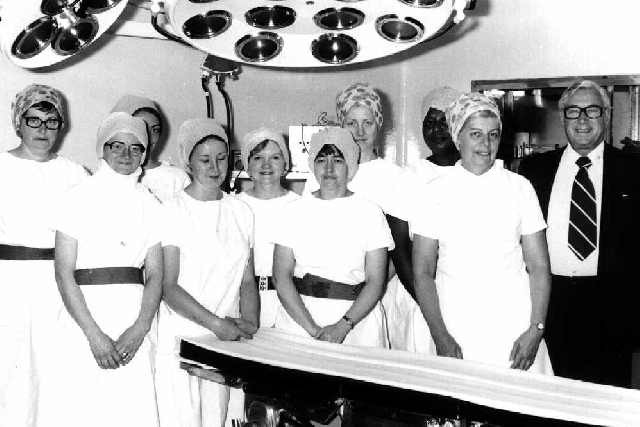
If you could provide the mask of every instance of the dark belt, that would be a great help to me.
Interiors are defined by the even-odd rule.
[[[29,247],[0,244],[0,260],[54,260],[54,248],[33,248]]]
[[[77,284],[81,286],[86,285],[128,284],[144,284],[143,277],[143,271],[141,268],[129,267],[104,267],[106,268],[83,269],[79,269],[74,272],[74,276]]]
[[[570,276],[552,275],[552,280],[567,283],[574,284],[572,285],[589,284],[593,283],[597,280],[597,276]]]
[[[306,275],[301,279],[293,276],[293,282],[300,295],[313,296],[311,297],[344,300],[356,300],[365,284],[365,281],[356,285],[350,285],[313,275],[309,274],[304,274]]]
[[[257,282],[259,291],[274,290],[275,290],[275,286],[274,285],[272,276],[255,276],[256,284]]]

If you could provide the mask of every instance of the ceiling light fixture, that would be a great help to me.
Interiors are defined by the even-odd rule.
[[[183,41],[214,56],[234,61],[273,67],[321,67],[363,62],[394,54],[438,36],[463,20],[465,11],[475,7],[475,0],[228,0],[163,0],[152,0],[156,3],[152,10],[165,15],[172,33]]]
[[[39,68],[57,63],[78,53],[98,38],[115,22],[126,6],[127,0],[11,0],[5,1],[0,10],[0,50],[15,64],[24,68]]]

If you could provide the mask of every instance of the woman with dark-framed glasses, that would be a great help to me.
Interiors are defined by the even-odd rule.
[[[54,88],[34,83],[17,94],[11,106],[13,126],[21,142],[17,147],[0,154],[0,266],[0,340],[2,347],[0,354],[0,425],[30,426],[38,413],[37,395],[40,374],[51,362],[45,355],[55,343],[51,328],[62,306],[54,281],[53,266],[54,231],[49,213],[62,193],[88,176],[83,167],[56,152],[67,120],[62,94]]]
[[[162,255],[160,229],[161,207],[156,198],[138,181],[148,142],[148,133],[143,120],[118,111],[108,116],[98,131],[97,152],[102,159],[98,170],[93,176],[64,195],[56,221],[55,272],[59,290],[67,310],[59,320],[60,348],[65,354],[65,361],[60,368],[66,375],[63,387],[57,380],[60,396],[57,417],[51,425],[79,426],[83,425],[100,426],[124,425],[129,426],[158,426],[158,417],[153,377],[154,343],[155,317],[161,297],[162,285]]]

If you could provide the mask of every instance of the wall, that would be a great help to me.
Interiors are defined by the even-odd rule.
[[[632,30],[640,13],[640,4],[634,0],[611,0],[605,3],[594,0],[480,0],[463,24],[435,40],[376,63],[314,71],[285,71],[244,65],[238,79],[227,81],[225,87],[233,101],[237,139],[255,127],[267,125],[285,132],[290,124],[314,124],[322,111],[335,120],[334,97],[344,87],[357,81],[367,81],[380,90],[387,100],[383,140],[386,157],[400,164],[413,161],[427,153],[421,138],[420,105],[423,96],[432,88],[445,83],[465,91],[469,89],[471,80],[582,75],[631,74],[640,73],[640,56],[621,45],[632,39]],[[200,86],[200,64],[205,54],[172,42],[105,35],[84,54],[43,72],[33,72],[17,68],[3,56],[0,60],[0,152],[11,148],[19,143],[11,129],[9,104],[15,93],[31,82],[47,83],[61,89],[69,99],[72,123],[61,152],[90,167],[95,167],[94,137],[98,124],[121,95],[128,92],[143,94],[158,100],[169,120],[168,141],[174,141],[180,123],[187,117],[206,115],[204,96]],[[224,104],[214,87],[215,116],[225,123]],[[175,150],[170,145],[162,157],[177,162]]]

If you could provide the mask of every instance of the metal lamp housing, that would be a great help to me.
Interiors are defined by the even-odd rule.
[[[333,66],[364,62],[398,53],[437,36],[464,18],[464,10],[470,8],[474,0],[220,0],[164,0],[164,11],[168,21],[176,34],[189,44],[207,53],[233,61],[260,66],[306,68]],[[228,17],[228,22],[218,31],[202,31],[202,18],[213,12]]]
[[[104,33],[116,20],[124,10],[128,0],[26,0],[14,1],[5,1],[0,10],[1,15],[0,26],[0,50],[14,63],[23,68],[41,68],[55,64],[82,51]]]

